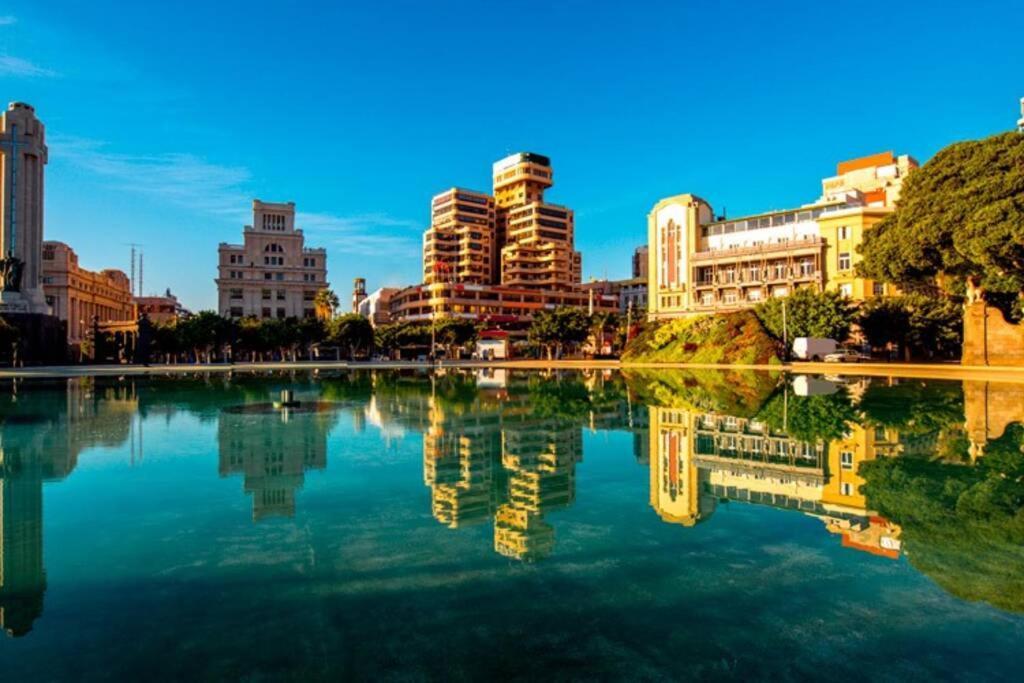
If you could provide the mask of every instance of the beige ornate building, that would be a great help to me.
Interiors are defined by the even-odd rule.
[[[68,344],[77,344],[88,338],[95,316],[100,323],[129,322],[136,320],[136,310],[131,291],[130,279],[124,272],[116,269],[106,269],[96,272],[80,267],[77,255],[69,245],[56,241],[45,241],[42,247],[42,277],[46,303],[50,308],[52,314],[67,324]]]
[[[653,319],[733,310],[754,306],[768,298],[787,296],[798,289],[835,290],[857,302],[896,293],[892,286],[856,276],[856,267],[861,258],[858,249],[866,233],[893,211],[904,179],[919,165],[912,157],[887,152],[838,163],[836,175],[822,179],[822,194],[816,201],[799,207],[734,218],[716,217],[709,202],[689,193],[660,200],[649,213],[649,279],[648,312]]]
[[[46,314],[47,310],[42,287],[41,258],[43,234],[43,192],[44,168],[48,158],[44,125],[36,118],[34,108],[26,103],[12,102],[0,118],[0,159],[2,166],[0,173],[0,312]]]
[[[235,318],[252,316],[262,318],[313,317],[315,313],[314,299],[317,291],[327,287],[326,251],[321,248],[307,248],[302,230],[295,227],[295,203],[266,203],[257,199],[253,201],[253,224],[244,227],[242,245],[221,243],[218,250],[219,259],[217,283],[220,314]]]

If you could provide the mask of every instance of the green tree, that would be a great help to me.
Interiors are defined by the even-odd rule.
[[[962,343],[962,310],[958,303],[941,295],[914,292],[896,297],[871,299],[862,306],[858,314],[857,322],[872,347],[884,347],[890,344],[898,344],[905,352],[908,358],[912,355],[955,357],[959,355]]]
[[[339,347],[347,349],[350,360],[355,360],[357,355],[369,353],[373,347],[375,339],[374,330],[368,319],[356,313],[349,313],[331,320],[328,329],[328,340]]]
[[[178,332],[181,337],[181,343],[183,347],[193,351],[195,363],[210,362],[214,353],[218,352],[222,346],[231,339],[231,322],[212,311],[202,311],[177,322]]]
[[[774,431],[783,432],[798,440],[809,443],[826,442],[841,439],[849,430],[849,425],[857,421],[858,415],[847,393],[841,390],[832,394],[804,396],[796,396],[787,386],[773,395],[761,408],[756,418],[765,423]]]
[[[947,463],[917,458],[881,458],[862,464],[860,471],[866,482],[862,489],[869,506],[902,527],[902,540],[910,563],[949,592],[963,599],[984,601],[1004,610],[1024,613],[1024,426],[1010,425],[1001,438],[987,444],[984,457],[974,466]]]
[[[755,313],[767,331],[777,339],[783,339],[783,306],[785,306],[785,327],[789,342],[798,337],[812,337],[829,338],[841,342],[847,338],[854,318],[854,307],[847,297],[836,291],[817,292],[809,288],[802,288],[783,298],[773,297],[755,307]]]
[[[613,352],[620,348],[618,331],[621,327],[618,314],[611,312],[595,312],[590,317],[590,335],[594,342],[594,347],[595,353],[600,353],[603,340],[611,333],[611,344]]]
[[[564,306],[548,311],[540,311],[534,315],[528,332],[529,341],[544,349],[548,358],[561,357],[566,349],[572,349],[585,341],[590,333],[590,321],[588,315],[578,308]]]
[[[858,266],[861,274],[874,279],[896,283],[908,290],[933,284],[937,277],[950,294],[962,294],[965,280],[977,286],[985,298],[1008,313],[1019,315],[1024,286],[1024,135],[1008,133],[979,140],[956,143],[945,148],[905,180],[896,210],[866,234],[861,249],[864,259]]]
[[[455,349],[477,339],[478,331],[476,324],[469,320],[462,318],[443,318],[434,322],[436,341],[445,346],[449,358],[453,357]]]

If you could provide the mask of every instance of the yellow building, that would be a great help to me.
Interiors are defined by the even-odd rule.
[[[904,179],[918,164],[913,158],[885,153],[839,163],[836,175],[822,180],[822,195],[812,203],[800,207],[729,219],[715,216],[709,203],[689,193],[660,200],[648,215],[649,265],[648,313],[651,318],[675,317],[703,313],[730,311],[750,307],[772,297],[784,297],[801,288],[839,291],[856,301],[895,293],[893,287],[857,277],[854,269],[861,258],[857,251],[865,232],[892,212]]]

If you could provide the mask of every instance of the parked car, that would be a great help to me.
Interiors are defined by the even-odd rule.
[[[792,350],[795,358],[801,360],[820,361],[828,354],[836,352],[838,348],[838,344],[835,340],[826,338],[798,337],[793,340]]]
[[[852,349],[842,349],[835,352],[825,355],[823,360],[827,363],[856,363],[869,359],[860,352]]]

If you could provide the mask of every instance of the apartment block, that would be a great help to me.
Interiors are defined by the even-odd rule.
[[[544,191],[553,185],[553,174],[549,157],[532,153],[517,153],[493,164],[494,191],[497,208],[497,231],[501,245],[501,285],[551,291],[568,291],[581,282],[582,256],[574,248],[574,213],[565,207],[544,202]]]
[[[431,204],[431,226],[424,235],[423,254],[423,283],[450,282],[481,284],[495,283],[498,276],[498,246],[495,230],[495,200],[487,194],[459,188],[452,188],[433,197]]]
[[[618,296],[595,295],[580,287],[582,259],[574,247],[574,219],[572,209],[544,202],[544,192],[553,185],[553,173],[549,157],[524,151],[507,157],[493,164],[493,195],[454,186],[431,199],[431,224],[423,239],[423,284],[402,289],[390,296],[390,313],[395,320],[426,320],[436,316],[465,317],[493,323],[527,323],[537,311],[563,306],[585,307],[592,311],[617,311]]]
[[[250,317],[262,318],[315,317],[315,292],[329,286],[327,279],[326,250],[306,247],[303,231],[295,227],[295,203],[268,203],[257,200],[253,201],[253,223],[244,227],[242,244],[220,243],[218,250],[218,276],[216,280],[220,314],[233,318]]]
[[[865,233],[893,211],[904,179],[918,164],[913,158],[887,152],[837,164],[837,174],[822,180],[822,194],[816,201],[793,209],[779,210],[730,219],[715,216],[710,203],[689,193],[663,199],[655,205],[648,217],[649,316],[656,318],[732,310],[753,306],[770,297],[784,297],[801,288],[811,288],[817,291],[836,290],[856,301],[895,294],[893,286],[856,276],[856,266],[861,258],[857,250]]]

